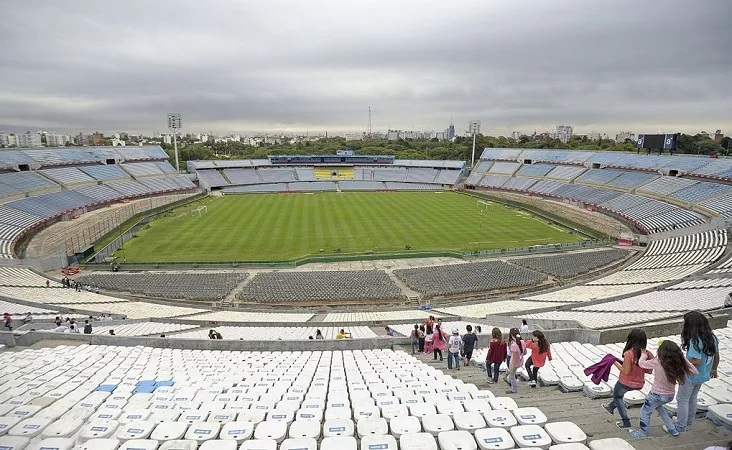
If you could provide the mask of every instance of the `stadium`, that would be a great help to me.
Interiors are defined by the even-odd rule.
[[[178,174],[160,146],[0,150],[0,301],[14,328],[0,334],[5,347],[0,384],[0,448],[21,448],[55,438],[56,448],[328,449],[341,448],[390,449],[547,448],[566,449],[693,448],[700,442],[721,445],[732,438],[732,370],[727,345],[732,344],[725,299],[732,289],[732,256],[728,227],[732,214],[732,159],[591,151],[485,148],[473,168],[460,161],[401,160],[381,155],[273,155],[265,159],[188,161],[188,174]],[[678,341],[684,314],[694,309],[705,313],[720,343],[719,377],[702,385],[692,439],[666,437],[654,423],[652,440],[634,442],[596,407],[612,398],[618,370],[596,385],[583,370],[608,354],[620,354],[630,329],[643,327],[651,350],[664,340]],[[513,397],[486,383],[485,354],[493,327],[506,332],[523,321],[548,337],[554,358],[538,371],[539,389]],[[434,316],[445,330],[481,326],[473,363],[462,372],[443,373],[430,356],[409,354],[411,329]],[[75,333],[55,318],[93,319],[91,333]],[[645,388],[624,395],[628,406],[642,406],[655,376],[647,374]],[[517,374],[526,382],[531,375],[521,366]],[[351,338],[335,339],[344,328]],[[223,339],[208,339],[215,329]],[[674,401],[664,407],[675,414]]]

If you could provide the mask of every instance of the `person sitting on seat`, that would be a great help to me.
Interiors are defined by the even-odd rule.
[[[315,339],[320,339],[320,340],[324,339],[324,337],[320,329],[317,329],[316,332]]]
[[[211,329],[208,334],[209,339],[214,339],[214,340],[218,339],[222,339],[222,335],[216,331],[212,329]]]
[[[394,336],[394,330],[392,330],[389,326],[385,326],[386,335],[392,337]]]
[[[85,324],[83,329],[83,333],[86,334],[92,334],[92,326],[89,320],[85,320]]]
[[[109,331],[109,335],[115,336],[115,333],[113,329],[110,329]]]
[[[24,324],[28,324],[33,322],[32,312],[28,312],[26,316],[24,317],[23,322]]]
[[[338,333],[337,332],[336,337],[335,339],[340,340],[338,339],[352,338],[352,336],[350,332],[346,332],[344,329],[340,329]]]

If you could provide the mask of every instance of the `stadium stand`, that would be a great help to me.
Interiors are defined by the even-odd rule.
[[[219,311],[215,312],[205,312],[187,317],[187,319],[209,322],[239,322],[251,324],[254,323],[279,323],[306,322],[312,318],[314,314],[304,313],[281,313],[267,312],[245,311]]]
[[[203,185],[213,187],[217,187],[226,186],[230,184],[224,177],[219,170],[214,169],[212,170],[200,170],[198,173],[199,182]]]
[[[323,322],[334,323],[366,322],[370,321],[379,322],[387,322],[401,320],[409,320],[422,321],[428,318],[431,313],[419,310],[398,310],[394,311],[355,312],[347,312],[329,313],[324,317]]]
[[[135,178],[154,175],[161,175],[165,173],[156,163],[152,162],[138,162],[136,163],[126,163],[121,165],[122,170],[123,169]]]
[[[511,178],[505,175],[499,175],[487,174],[482,178],[480,182],[480,186],[489,187],[499,187],[503,185],[507,181]]]
[[[409,269],[398,269],[392,272],[410,288],[429,296],[436,296],[488,291],[532,285],[540,283],[546,279],[546,275],[499,261],[489,261],[484,262],[424,267]]]
[[[269,272],[256,274],[239,295],[242,300],[270,303],[275,302],[292,302],[338,300],[399,300],[402,296],[401,291],[384,271],[368,270],[366,271],[330,271],[308,272]]]
[[[508,314],[534,310],[550,307],[556,307],[568,304],[568,302],[559,301],[555,301],[548,304],[542,304],[534,301],[514,300],[503,300],[486,303],[437,308],[433,311],[463,317],[468,317],[483,318],[487,315],[500,314]]]
[[[300,181],[317,181],[315,174],[314,169],[309,167],[296,167],[295,170],[297,179]]]
[[[288,191],[294,192],[295,191],[317,192],[320,191],[336,191],[336,183],[331,181],[327,181],[305,182],[301,181],[299,182],[292,182],[288,183]]]
[[[224,169],[223,172],[228,180],[234,185],[258,184],[263,182],[255,169],[235,168],[230,169]],[[204,173],[209,171],[200,171],[197,173]],[[314,175],[312,177],[314,180]]]
[[[246,278],[247,273],[223,272],[219,273],[203,272],[158,273],[148,272],[146,273],[96,273],[77,277],[76,280],[86,285],[105,290],[136,293],[154,297],[194,299],[203,300],[218,300],[224,298],[240,282]]]
[[[63,185],[70,185],[84,183],[91,183],[96,180],[77,167],[63,167],[61,168],[40,169],[39,173],[56,182]]]
[[[492,165],[488,171],[488,173],[493,174],[513,175],[517,171],[521,165],[519,163],[505,162],[497,162]]]
[[[385,183],[376,181],[359,181],[347,180],[345,181],[341,181],[338,183],[341,190],[346,191],[364,191],[383,190],[387,189]]]
[[[295,173],[292,168],[270,168],[264,169],[258,169],[258,173],[262,180],[266,183],[282,183],[287,182],[296,181]]]
[[[586,273],[622,259],[629,255],[628,251],[617,249],[612,250],[592,251],[567,254],[515,259],[510,262],[536,271],[550,274],[555,276],[567,278]]]
[[[186,176],[173,175],[176,171],[166,162],[167,156],[159,147],[90,148],[82,149],[5,150],[0,157],[0,167],[12,172],[0,173],[0,202],[0,244],[0,258],[14,258],[13,246],[27,231],[57,217],[86,212],[88,208],[130,198],[176,192],[193,192],[197,188]],[[141,182],[133,180],[124,169],[135,176],[143,177]]]
[[[536,163],[538,164],[526,164],[522,165],[520,169],[516,172],[516,176],[537,177],[544,177],[557,166],[553,166],[555,165]]]
[[[546,178],[562,180],[566,180],[567,181],[572,180],[583,173],[586,169],[582,167],[568,166],[558,166],[545,175]]]
[[[558,150],[485,149],[478,167],[490,167],[490,173],[508,174],[512,178],[484,178],[483,173],[470,175],[465,185],[540,194],[579,201],[616,214],[628,220],[645,233],[653,233],[698,225],[707,219],[694,212],[682,209],[665,202],[645,197],[658,197],[677,202],[694,209],[706,211],[710,214],[732,217],[732,185],[681,178],[687,175],[698,177],[712,177],[718,180],[732,181],[732,163],[725,161],[721,162],[699,157],[670,157],[664,156]],[[534,183],[514,181],[526,176],[541,179]],[[561,183],[550,179],[566,180],[571,183]],[[642,195],[622,194],[624,191]]]
[[[108,335],[110,330],[114,330],[116,336],[157,336],[161,334],[168,334],[191,330],[197,328],[198,325],[175,324],[169,323],[147,322],[141,322],[130,324],[99,325],[99,322],[93,322],[92,334],[103,335]]]
[[[271,327],[223,326],[217,327],[216,331],[220,333],[224,340],[243,340],[247,341],[264,340],[308,340],[310,336],[315,337],[317,329],[320,329],[325,339],[335,339],[340,327],[326,326],[320,327],[315,325],[310,327],[289,327],[283,328]],[[373,338],[378,336],[368,326],[352,326],[347,328],[353,339]],[[195,339],[204,339],[208,338],[209,329],[200,329],[179,333],[169,336],[172,338]]]
[[[391,190],[396,190],[407,191],[412,190],[429,191],[442,190],[442,186],[438,184],[429,183],[397,182],[384,182],[386,189]]]
[[[0,286],[38,287],[46,287],[46,282],[48,282],[50,287],[60,287],[61,284],[36,273],[29,269],[18,267],[0,267]]]
[[[587,444],[588,437],[574,422],[553,422],[538,407],[519,408],[515,401],[453,378],[401,351],[381,350],[294,353],[290,352],[223,352],[136,347],[90,346],[27,349],[15,354],[0,354],[2,365],[13,368],[39,386],[21,388],[30,402],[39,403],[48,396],[56,401],[9,410],[8,436],[0,438],[14,447],[24,446],[32,439],[45,448],[71,449],[79,441],[84,449],[146,448],[254,449],[325,449],[355,450],[359,439],[361,449],[438,449],[450,449],[505,448],[537,446],[548,449],[553,443]],[[65,377],[68,359],[75,357],[80,374]],[[194,441],[194,447],[181,444],[183,438]],[[566,351],[568,364],[575,352]],[[529,415],[540,419],[528,424]],[[45,361],[42,367],[35,366],[34,361]],[[557,346],[558,355],[564,356],[563,349]],[[235,373],[236,385],[229,381]]]
[[[223,193],[240,193],[263,192],[286,192],[287,189],[287,185],[283,183],[276,183],[274,184],[263,184],[244,186],[234,186],[224,187],[222,190]]]

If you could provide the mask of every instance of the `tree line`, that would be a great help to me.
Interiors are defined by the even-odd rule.
[[[443,141],[435,139],[406,140],[400,139],[395,141],[381,140],[348,140],[342,137],[330,137],[312,141],[303,141],[254,146],[241,142],[198,143],[184,139],[179,142],[179,154],[182,169],[188,160],[233,159],[263,159],[270,155],[293,154],[333,154],[339,150],[352,150],[358,155],[391,155],[398,159],[459,160],[470,161],[472,152],[472,137],[458,137],[453,141]],[[631,140],[619,143],[609,139],[590,140],[585,136],[572,138],[565,144],[557,139],[535,140],[525,135],[517,140],[512,138],[478,135],[476,139],[476,160],[480,157],[483,148],[567,149],[630,152],[637,152],[635,142]],[[707,155],[727,155],[732,144],[730,137],[725,137],[721,143],[699,134],[695,135],[681,134],[678,140],[676,153]],[[166,151],[173,157],[173,145],[161,144]]]

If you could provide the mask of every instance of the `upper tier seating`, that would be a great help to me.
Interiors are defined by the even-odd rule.
[[[234,168],[230,169],[224,169],[223,172],[228,180],[234,185],[239,185],[263,183],[263,180],[259,176],[255,169]],[[209,172],[207,171],[198,171],[199,177],[201,173]]]
[[[226,186],[230,184],[224,177],[219,170],[215,169],[209,170],[200,170],[197,172],[199,180],[202,184],[207,185],[211,187],[217,187]]]
[[[97,180],[107,180],[125,178],[129,178],[129,175],[116,165],[94,165],[90,166],[80,166],[79,169],[91,177]]]
[[[90,176],[76,167],[62,167],[58,168],[44,169],[38,172],[62,185],[70,185],[84,183],[90,183],[95,182],[95,179]]]
[[[296,181],[295,173],[292,168],[263,168],[257,170],[260,177],[266,183],[281,183],[293,181]]]
[[[121,167],[126,171],[136,178],[144,176],[157,175],[161,175],[164,173],[156,163],[152,162],[141,162],[137,163],[130,163],[122,164]]]

